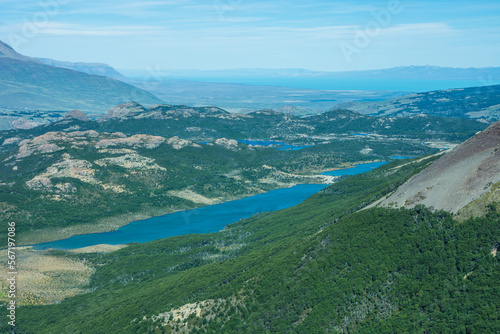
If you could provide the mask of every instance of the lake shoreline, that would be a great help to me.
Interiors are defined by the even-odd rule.
[[[42,244],[65,240],[77,236],[114,232],[135,222],[139,222],[181,212],[189,212],[189,210],[197,210],[211,205],[205,205],[201,204],[187,209],[169,209],[165,210],[161,208],[154,209],[154,212],[149,211],[106,218],[104,222],[93,224],[88,224],[73,226],[61,229],[48,229],[29,232],[20,236],[19,246],[36,246]],[[339,176],[329,176],[337,172],[352,169],[359,165],[368,165],[376,163],[384,163],[379,161],[362,161],[364,162],[346,163],[342,167],[334,169],[329,169],[328,171],[309,177],[326,176],[330,177],[321,183],[309,183],[312,184],[331,184],[333,179]],[[218,203],[212,205],[216,205],[244,199],[282,189],[288,189],[300,184],[297,183],[291,183],[286,187],[277,187],[268,191],[257,193],[249,193],[242,196],[229,196]]]

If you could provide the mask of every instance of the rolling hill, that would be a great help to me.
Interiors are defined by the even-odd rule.
[[[365,114],[381,116],[409,116],[423,114],[444,117],[469,118],[492,122],[500,120],[500,85],[490,85],[477,87],[454,89],[443,90],[413,94],[386,101],[350,103],[338,106],[343,107]]]

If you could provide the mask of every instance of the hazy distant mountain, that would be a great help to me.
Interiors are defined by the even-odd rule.
[[[34,59],[20,54],[7,44],[1,41],[0,42],[0,59],[5,58],[9,58],[18,60],[23,61],[32,61],[36,62],[38,61]]]
[[[382,101],[406,95],[408,93],[395,91],[351,90],[324,90],[282,87],[215,82],[203,82],[195,80],[176,80],[169,77],[151,77],[147,75],[143,77],[137,77],[137,81],[130,83],[148,90],[169,104],[177,105],[181,104],[195,106],[215,105],[231,112],[248,112],[261,109],[277,109],[287,106],[296,108],[297,114],[316,114],[329,110],[336,104],[355,101]]]
[[[144,90],[111,78],[88,74],[43,64],[38,60],[21,55],[4,43],[0,43],[0,108],[15,110],[72,110],[76,108],[86,112],[103,113],[115,105],[133,100],[149,105],[163,102],[159,98]]]
[[[35,58],[44,64],[56,67],[64,68],[73,70],[89,74],[104,76],[116,79],[125,82],[130,79],[128,79],[108,64],[100,63],[71,62],[67,61],[59,61],[47,58]]]
[[[477,80],[478,85],[488,85],[490,81],[500,80],[500,67],[472,68],[458,68],[434,66],[404,66],[385,69],[358,71],[332,72],[323,73],[323,75],[330,76],[348,78],[372,78],[395,79],[409,79],[422,80],[426,79],[439,80]]]
[[[472,68],[458,68],[434,66],[403,66],[385,69],[350,71],[316,71],[304,69],[265,69],[253,68],[239,69],[217,70],[192,70],[194,69],[155,71],[155,74],[161,76],[168,76],[180,78],[187,78],[194,77],[198,78],[207,77],[257,77],[261,76],[268,77],[321,77],[344,78],[393,79],[416,79],[420,80],[424,79],[441,80],[477,80],[479,85],[486,85],[491,81],[500,80],[500,67]],[[126,76],[141,76],[147,74],[145,71],[137,70],[121,70]]]

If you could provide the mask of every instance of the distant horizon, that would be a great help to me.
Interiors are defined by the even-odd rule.
[[[500,69],[500,65],[498,66],[491,66],[477,67],[473,66],[465,67],[458,67],[448,66],[432,65],[429,64],[425,65],[403,65],[390,67],[376,68],[363,69],[347,70],[316,70],[308,68],[267,67],[249,67],[227,68],[204,69],[198,68],[172,68],[160,70],[165,72],[170,71],[195,71],[206,72],[227,71],[250,70],[300,70],[304,71],[321,73],[328,72],[334,73],[345,72],[354,72],[375,71],[393,69],[399,68],[422,67],[435,67],[439,68],[460,69]],[[139,68],[118,68],[112,67],[119,71],[121,70],[130,71],[147,71]],[[111,65],[104,63],[92,62],[98,64],[103,64],[111,66]],[[64,60],[57,60],[60,61],[66,61]]]
[[[104,73],[109,70],[111,75],[121,81],[116,75],[134,80],[159,84],[165,79],[184,80],[203,82],[282,87],[319,90],[376,91],[422,92],[446,89],[467,88],[500,84],[500,67],[454,67],[434,65],[406,65],[375,69],[342,71],[319,71],[303,68],[233,68],[206,70],[200,69],[174,69],[162,70],[146,69],[148,70],[115,68],[105,63],[89,62],[73,62],[65,60],[56,60],[48,58],[30,57],[40,60],[47,65],[66,67],[78,71],[78,67],[94,67],[96,72],[89,72],[95,74]],[[0,41],[4,45],[2,50],[10,57],[8,49],[10,45]],[[16,55],[22,57],[31,55]],[[89,70],[83,68],[83,73]]]
[[[89,0],[85,2],[62,0],[41,1],[35,0],[18,1],[7,0],[1,2],[0,39],[12,46],[17,51],[28,56],[75,62],[104,63],[118,69],[136,69],[160,71],[168,69],[195,69],[206,70],[252,68],[301,68],[324,72],[361,71],[406,66],[406,64],[462,68],[500,67],[500,3],[495,0],[468,1],[464,0],[434,2],[429,0],[382,0],[343,2],[320,0],[306,3],[296,0],[215,0],[208,2],[200,0],[104,1]]]

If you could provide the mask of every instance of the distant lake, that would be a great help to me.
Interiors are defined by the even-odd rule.
[[[213,233],[221,230],[227,225],[261,212],[275,211],[295,206],[314,194],[328,186],[324,184],[303,184],[288,188],[278,189],[261,194],[219,204],[178,212],[131,223],[111,232],[79,235],[66,239],[35,245],[35,249],[40,250],[49,248],[60,249],[72,249],[102,244],[125,244],[135,242],[141,243],[173,236],[191,234]],[[388,162],[375,162],[373,163],[359,164],[352,168],[322,173],[326,175],[353,175],[368,172]]]
[[[298,146],[290,145],[283,142],[272,141],[260,140],[238,140],[238,142],[250,145],[270,146],[277,145],[282,146],[276,149],[283,150],[299,150],[305,148],[310,147],[313,145]]]
[[[266,86],[264,85],[307,89],[326,90],[351,90],[374,91],[392,91],[415,92],[422,92],[454,88],[462,88],[484,86],[483,80],[428,80],[406,79],[372,79],[350,78],[307,77],[257,77],[253,76],[245,77],[241,76],[235,77],[228,76],[214,77],[203,76],[197,77],[169,77],[169,79],[177,79],[206,82],[229,83]],[[488,85],[500,84],[499,80],[488,81]]]
[[[414,156],[392,156],[389,158],[394,159],[411,159],[416,157]]]
[[[385,161],[381,161],[383,162],[377,162],[361,164],[357,165],[354,167],[345,169],[326,172],[322,173],[324,175],[342,176],[347,175],[353,175],[365,173],[377,168],[387,163],[389,163]],[[396,157],[393,159],[404,159],[405,157]]]

